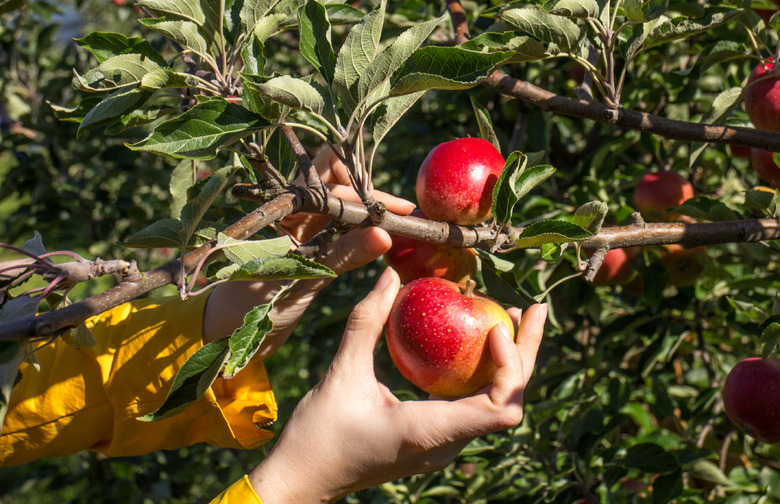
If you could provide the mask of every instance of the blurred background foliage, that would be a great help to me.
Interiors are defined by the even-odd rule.
[[[779,284],[776,244],[730,244],[710,247],[695,259],[705,271],[691,287],[670,287],[656,248],[647,248],[634,260],[642,286],[595,287],[578,278],[562,284],[549,295],[550,321],[535,375],[526,393],[527,415],[521,427],[475,440],[447,470],[385,484],[346,498],[349,503],[432,503],[523,502],[576,503],[708,502],[741,503],[776,502],[780,497],[780,448],[761,444],[737,431],[720,408],[719,392],[728,370],[742,358],[761,354],[761,322],[774,313]],[[142,140],[148,129],[129,129],[116,136],[99,129],[76,139],[77,124],[58,120],[50,104],[71,107],[80,101],[71,85],[73,67],[82,74],[94,64],[88,51],[78,50],[72,39],[97,29],[144,36],[160,49],[165,41],[140,26],[133,3],[119,0],[30,0],[22,8],[1,16],[0,31],[0,240],[19,245],[40,231],[48,250],[73,250],[89,257],[134,258],[147,270],[175,257],[178,251],[122,248],[122,240],[156,219],[168,216],[171,199],[168,183],[177,161],[125,148],[124,143]],[[725,145],[708,145],[691,167],[691,144],[571,117],[558,116],[480,87],[466,92],[428,93],[383,140],[375,183],[378,188],[414,200],[414,182],[419,165],[433,146],[456,137],[479,135],[469,98],[488,107],[505,155],[514,150],[542,152],[558,172],[521,201],[523,221],[566,214],[592,199],[608,202],[608,225],[628,225],[632,208],[631,192],[644,172],[671,168],[691,181],[697,191],[737,209],[746,190],[760,183],[747,160],[734,157]],[[0,470],[0,503],[205,503],[258,462],[262,454],[197,446],[176,451],[112,460],[89,452]],[[743,84],[757,60],[744,27],[737,21],[645,53],[629,68],[623,106],[681,120],[699,121],[722,90]],[[384,265],[378,263],[340,277],[306,313],[291,342],[266,362],[282,411],[273,429],[278,433],[300,397],[316,383],[334,355],[348,312],[368,291]],[[515,251],[502,257],[518,265],[513,270],[481,278],[494,296],[507,303],[522,303],[515,282],[534,295],[574,272],[575,258],[570,250],[558,264],[540,264],[538,251]],[[509,66],[505,71],[550,91],[572,97],[583,72],[569,59],[555,59]],[[385,23],[396,30],[444,12],[444,2],[393,1]],[[293,36],[269,38],[266,50],[274,69],[286,74],[303,69]],[[725,39],[745,45],[745,55],[696,72],[688,71],[707,47]],[[404,399],[419,395],[395,370],[383,345],[377,351],[377,375]],[[501,2],[464,1],[473,34],[493,23],[478,13]],[[706,2],[671,1],[670,10],[694,16]],[[739,106],[726,122],[746,125],[748,119]],[[84,287],[77,298],[105,288],[107,280]],[[225,164],[221,157],[194,170],[212,170]],[[312,152],[320,147],[314,138],[300,136]],[[346,26],[334,31],[334,38],[344,38]],[[371,2],[353,2],[367,13]],[[151,295],[171,295],[165,288]]]

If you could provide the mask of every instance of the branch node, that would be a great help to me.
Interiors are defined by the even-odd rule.
[[[584,276],[585,280],[592,283],[594,279],[600,268],[609,249],[610,248],[604,247],[599,247],[593,254],[589,259],[587,268]]]
[[[634,226],[638,226],[643,228],[647,228],[647,224],[639,212],[633,212],[631,215],[632,225]]]

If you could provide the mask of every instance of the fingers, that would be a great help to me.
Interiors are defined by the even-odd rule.
[[[330,268],[339,275],[346,272],[369,263],[388,251],[392,244],[392,240],[387,232],[378,227],[369,227],[352,230],[341,237],[330,245],[324,257],[318,261]]]
[[[400,288],[400,279],[397,273],[389,266],[380,277],[372,291],[361,301],[357,304],[350,315],[339,350],[334,362],[354,370],[373,369],[373,351],[381,335],[394,301]]]
[[[409,201],[375,189],[372,193],[375,198],[384,204],[389,211],[401,215],[408,215],[416,208],[415,204]],[[361,202],[360,198],[354,190],[351,185],[329,185],[328,187],[333,195],[348,201],[359,203]]]
[[[546,320],[548,308],[547,303],[531,305],[523,316],[517,332],[516,345],[519,352],[523,367],[523,383],[527,384],[531,377],[539,348],[543,337],[544,325]]]

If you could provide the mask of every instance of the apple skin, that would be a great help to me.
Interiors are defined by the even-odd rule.
[[[674,171],[659,171],[645,174],[635,188],[634,193],[634,206],[646,220],[653,222],[662,222],[674,220],[680,216],[664,211],[668,208],[675,207],[694,196],[694,192],[692,184]]]
[[[483,222],[491,217],[492,191],[505,164],[505,160],[489,141],[479,138],[462,138],[440,144],[433,149],[423,161],[416,180],[416,194],[419,206],[430,219],[462,225],[471,225]]]
[[[417,278],[430,277],[442,278],[463,284],[468,280],[475,277],[477,268],[476,254],[472,249],[464,248],[457,248],[449,245],[428,242],[398,235],[391,234],[392,246],[384,255],[385,262],[398,272],[402,283],[406,284]],[[422,210],[416,210],[410,215],[421,218],[426,218]]]
[[[744,96],[745,110],[752,124],[757,128],[774,131],[780,131],[780,80],[777,76],[764,78],[775,66],[773,57],[759,63],[750,74]]]
[[[751,148],[750,155],[751,165],[760,179],[768,183],[773,187],[780,188],[780,169],[774,161],[774,153],[761,149]]]
[[[730,153],[733,158],[742,159],[749,159],[750,155],[751,148],[740,145],[734,144],[729,144],[729,149]]]
[[[458,397],[472,394],[490,383],[497,368],[490,354],[488,335],[491,329],[500,322],[504,322],[514,340],[514,330],[512,322],[506,311],[495,301],[480,295],[466,296],[459,284],[439,278],[421,278],[404,285],[393,304],[386,326],[386,338],[390,354],[395,364],[403,376],[419,388],[429,393],[446,397]]]
[[[679,287],[684,287],[693,285],[704,270],[702,263],[698,260],[698,256],[706,253],[706,248],[701,246],[688,249],[678,244],[662,245],[665,250],[661,255],[660,260],[663,265],[669,274],[669,284]]]
[[[777,405],[780,400],[780,361],[773,359],[762,359],[758,357],[752,357],[743,360],[733,367],[728,375],[722,391],[725,411],[729,419],[741,429],[753,437],[763,442],[773,444],[780,443],[780,409]]]
[[[631,264],[638,251],[636,247],[624,248],[610,249],[606,254],[602,264],[591,283],[594,285],[621,285],[629,282],[633,277],[635,272],[631,266]]]

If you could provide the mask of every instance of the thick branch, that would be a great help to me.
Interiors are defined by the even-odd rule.
[[[588,119],[600,122],[609,122],[624,128],[639,130],[667,138],[687,141],[734,144],[780,152],[780,133],[752,128],[708,125],[674,120],[635,110],[621,109],[615,117],[615,111],[602,103],[574,99],[555,94],[526,82],[514,78],[500,71],[495,71],[484,81],[485,85],[505,95],[529,102],[554,113]]]
[[[126,281],[110,289],[67,307],[42,314],[35,318],[19,320],[0,326],[0,339],[17,339],[29,337],[51,336],[66,328],[74,326],[87,319],[165,285],[176,283],[181,267],[178,260],[151,271],[147,272],[137,281]],[[268,225],[297,210],[301,203],[299,196],[294,193],[286,193],[265,204],[227,228],[223,233],[235,239],[244,239],[256,233]],[[198,263],[217,243],[212,241],[187,254],[184,258],[184,270],[190,272]]]

